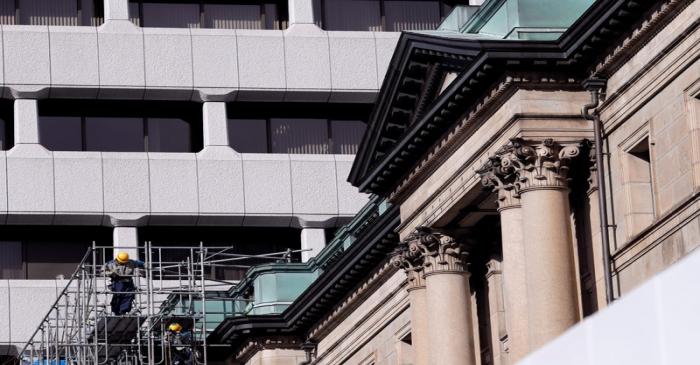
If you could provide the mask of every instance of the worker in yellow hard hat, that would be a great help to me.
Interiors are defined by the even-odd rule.
[[[191,332],[187,330],[180,324],[176,322],[172,322],[168,327],[169,336],[168,337],[170,345],[170,351],[173,365],[189,365],[193,364],[193,349],[192,336]]]
[[[111,281],[109,288],[113,293],[111,302],[110,302],[112,313],[116,315],[124,315],[131,311],[136,289],[134,284],[133,277],[137,275],[139,269],[146,267],[142,261],[130,259],[128,252],[118,252],[113,260],[109,261],[103,266],[102,271],[105,275],[110,277]]]

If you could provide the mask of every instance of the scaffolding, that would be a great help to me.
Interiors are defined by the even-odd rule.
[[[131,312],[119,315],[113,314],[109,303],[113,295],[122,293],[112,291],[111,280],[102,268],[113,258],[115,247],[91,246],[67,284],[22,351],[16,364],[49,365],[77,364],[86,365],[111,364],[126,365],[149,364],[177,365],[176,356],[188,356],[190,364],[207,364],[207,335],[224,317],[244,313],[250,302],[249,298],[230,298],[227,291],[237,282],[218,279],[216,273],[231,268],[240,270],[252,265],[240,264],[252,260],[291,261],[292,254],[302,250],[252,255],[234,253],[234,247],[207,247],[202,244],[194,247],[157,247],[148,242],[143,247],[118,247],[120,251],[136,253],[143,263],[143,269],[136,269],[132,279],[135,287],[133,305]],[[187,341],[172,342],[174,335],[167,330],[169,325],[177,322],[183,327],[182,334],[187,333]]]

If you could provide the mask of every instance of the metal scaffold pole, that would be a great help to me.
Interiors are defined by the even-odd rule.
[[[194,364],[206,364],[210,358],[208,351],[208,316],[220,317],[231,315],[235,305],[222,305],[219,312],[210,310],[208,301],[213,300],[235,302],[243,299],[221,296],[238,282],[216,277],[218,273],[225,273],[227,269],[238,270],[247,268],[256,263],[283,261],[290,251],[255,254],[236,253],[234,246],[215,247],[206,245],[202,242],[195,246],[155,246],[149,241],[140,246],[129,247],[100,246],[94,241],[74,272],[66,281],[66,285],[25,346],[20,352],[19,364],[46,365],[72,364],[89,365],[115,364],[132,365],[153,364],[171,365],[185,348]],[[117,276],[106,268],[115,263],[118,249],[142,254],[143,263],[135,258],[125,265],[136,267],[129,276]],[[178,334],[168,332],[170,324],[178,324],[192,338],[185,344],[170,343]],[[131,311],[114,313],[127,300]],[[116,285],[121,280],[132,285]]]

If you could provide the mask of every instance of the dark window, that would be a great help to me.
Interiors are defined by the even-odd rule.
[[[365,122],[369,117],[372,105],[356,104],[347,104],[261,103],[236,103],[228,112],[228,125],[229,143],[234,150],[243,153],[337,154],[355,154],[365,129]]]
[[[142,3],[142,26],[147,27],[171,27],[188,28],[199,27],[199,4],[175,3],[146,3]]]
[[[190,123],[186,120],[175,118],[148,118],[147,132],[148,134],[148,151],[171,152],[188,152],[192,151],[191,143],[192,129]]]
[[[208,274],[218,279],[227,280],[238,280],[242,278],[248,268],[253,265],[274,262],[279,259],[286,250],[299,250],[301,246],[301,235],[299,229],[274,227],[165,227],[149,226],[139,228],[139,239],[142,245],[149,241],[152,247],[164,246],[173,247],[198,247],[201,241],[204,246],[215,247],[234,247],[226,253],[230,259],[237,255],[236,259],[224,262],[212,271],[207,268]],[[176,263],[189,255],[189,251],[165,250],[159,251],[155,249],[153,255],[153,260],[162,260]],[[292,261],[300,262],[300,254],[295,252],[292,256]],[[249,256],[262,254],[276,254],[266,258]],[[245,257],[241,255],[250,255]]]
[[[326,119],[280,119],[274,118],[270,120],[271,144],[271,153],[319,154],[325,154],[329,153],[329,148],[328,127]]]
[[[228,127],[229,143],[233,150],[250,153],[268,153],[268,141],[267,120],[263,119],[228,119]]]
[[[86,117],[84,130],[85,146],[85,151],[126,152],[145,152],[143,118],[137,118],[99,117]]]
[[[112,235],[112,229],[107,227],[66,226],[30,227],[6,226],[0,229],[0,253],[0,279],[54,279],[59,276],[67,278],[74,272],[93,241],[98,245],[111,245]]]
[[[143,27],[207,28],[230,29],[285,29],[287,22],[287,0],[252,1],[248,0],[195,0],[173,1],[145,0],[131,0],[129,5],[131,21]]]
[[[366,125],[361,121],[332,120],[331,123],[331,140],[333,148],[332,154],[357,154],[358,147],[364,133]]]
[[[85,101],[49,99],[40,101],[39,106],[39,121],[40,143],[50,150],[59,151],[149,152],[195,152],[200,150],[202,146],[201,113],[201,104],[195,103],[139,101]]]
[[[429,30],[436,29],[440,23],[449,13],[455,4],[468,4],[467,0],[335,0],[322,0],[322,17],[321,24],[324,29],[329,30],[364,31],[392,31],[415,30]]]
[[[41,144],[49,150],[66,151],[83,151],[82,131],[82,120],[80,117],[62,116],[47,116],[41,118],[39,126],[39,136]]]
[[[324,0],[324,17],[323,21],[324,29],[329,30],[353,30],[376,31],[382,31],[381,24],[380,0]]]
[[[103,23],[103,0],[4,0],[0,2],[0,24],[46,25],[61,26],[98,26]]]
[[[0,102],[0,150],[7,150],[11,149],[13,145],[14,133],[14,101],[6,99],[2,99]]]

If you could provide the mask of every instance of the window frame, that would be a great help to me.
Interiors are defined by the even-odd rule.
[[[138,11],[138,18],[130,14],[130,19],[138,19],[137,27],[146,28],[151,27],[144,24],[143,9],[143,3],[162,3],[160,4],[173,3],[198,5],[199,13],[199,20],[198,27],[201,29],[229,29],[227,28],[212,28],[206,27],[205,5],[210,4],[229,5],[258,5],[260,9],[260,18],[261,30],[282,30],[287,29],[289,13],[288,8],[288,4],[286,0],[267,0],[270,2],[251,0],[240,0],[236,1],[230,0],[128,0],[129,5],[136,4]],[[266,5],[275,5],[277,9],[277,19],[270,22],[274,27],[268,28]],[[245,28],[231,28],[234,29],[247,29]]]
[[[438,5],[439,22],[442,22],[448,14],[445,10],[448,6],[453,8],[457,5],[463,4],[468,5],[470,1],[448,0],[423,0],[426,1],[437,1]],[[374,0],[379,2],[379,20],[380,18],[379,29],[380,32],[393,31],[391,30],[387,30],[386,15],[386,10],[385,3],[388,1],[398,1],[396,0]],[[325,30],[330,30],[326,28],[327,24],[326,13],[326,0],[320,0],[319,8],[320,18],[317,22],[319,27]],[[333,29],[329,31],[371,31],[367,29]]]
[[[87,24],[83,24],[83,9],[82,4],[83,0],[74,0],[76,3],[76,8],[77,26],[94,26],[96,27],[104,23],[104,0],[91,0],[93,4],[94,13],[92,15],[92,19],[94,19],[96,23],[95,25]],[[22,18],[22,7],[20,6],[21,0],[14,0],[14,10],[15,8],[14,23],[16,25],[29,25],[21,22]]]
[[[271,119],[325,119],[326,127],[326,133],[328,137],[328,155],[336,155],[332,129],[333,121],[358,121],[364,124],[366,132],[368,118],[372,109],[372,104],[332,103],[324,103],[318,104],[310,103],[276,104],[284,107],[270,108],[270,103],[254,102],[237,103],[227,103],[227,126],[230,127],[230,121],[243,119],[264,120],[266,127],[267,146],[264,153],[271,154],[286,154],[278,152],[272,152],[272,138]],[[265,110],[265,115],[260,115],[260,110]],[[230,140],[228,145],[235,149]],[[248,152],[236,151],[242,153],[250,153]]]
[[[203,149],[203,132],[202,103],[169,101],[119,100],[82,100],[60,99],[46,99],[39,102],[38,110],[39,128],[41,128],[41,116],[54,117],[62,116],[80,118],[81,148],[78,152],[120,152],[118,151],[97,151],[87,150],[86,127],[86,119],[99,117],[126,118],[141,119],[142,132],[141,136],[144,140],[144,151],[130,151],[130,152],[147,153],[158,153],[162,151],[151,151],[149,145],[148,120],[154,118],[169,119],[173,118],[185,120],[190,126],[190,151],[182,152],[164,152],[168,153],[197,153]],[[53,151],[44,145],[41,139],[41,129],[39,143],[46,148]]]

